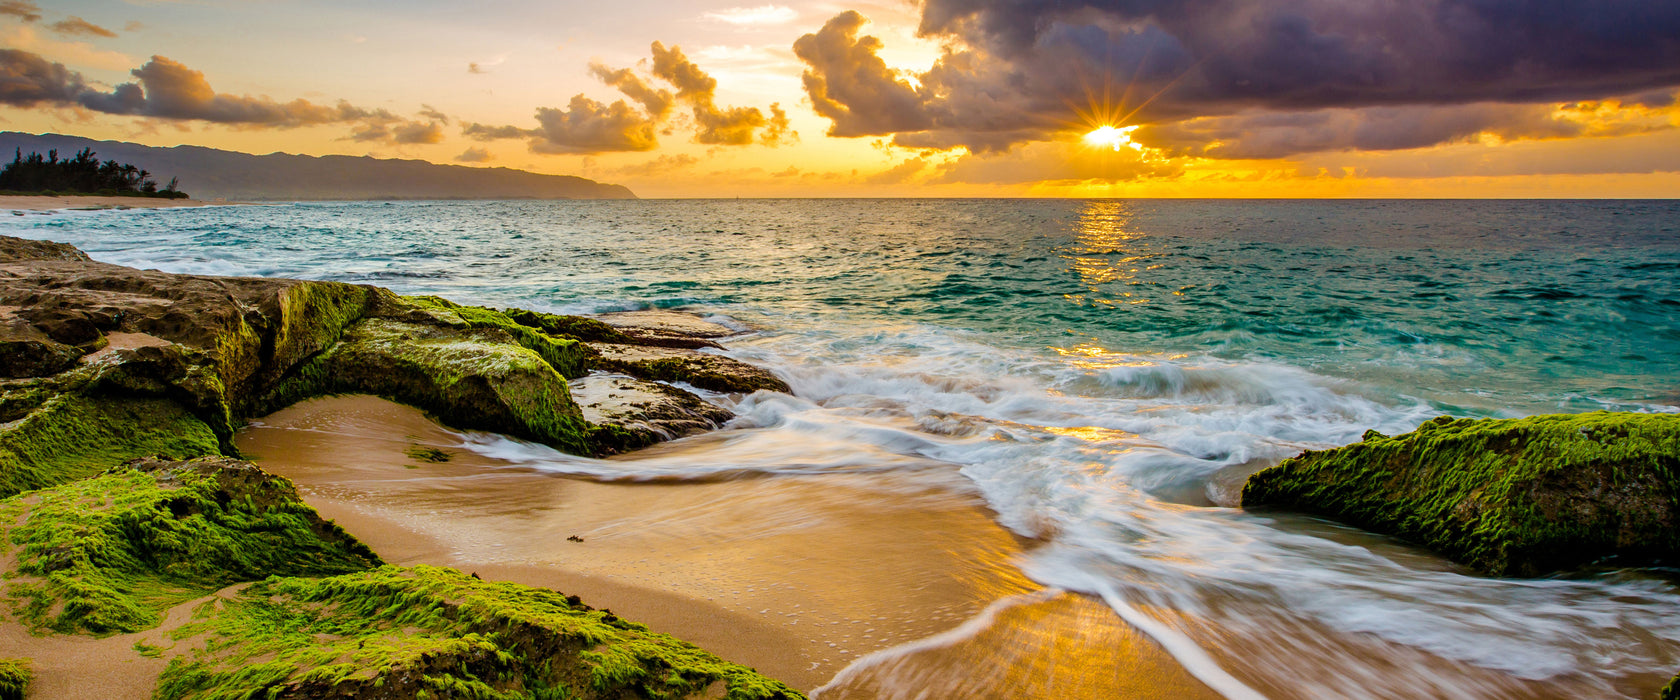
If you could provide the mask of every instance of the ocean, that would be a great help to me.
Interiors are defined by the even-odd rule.
[[[1260,697],[1257,687],[1294,689],[1300,697],[1518,697],[1509,685],[1489,684],[1477,669],[1595,697],[1634,697],[1680,668],[1680,586],[1660,571],[1511,580],[1477,577],[1420,550],[1313,519],[1233,508],[1245,475],[1301,451],[1355,442],[1366,429],[1399,434],[1436,415],[1495,417],[1600,410],[1680,412],[1680,203],[1662,201],[716,200],[664,201],[310,203],[12,216],[0,221],[0,234],[71,242],[101,261],[181,273],[293,277],[365,283],[470,303],[568,313],[684,308],[757,333],[730,344],[728,354],[771,368],[794,388],[794,396],[760,394],[729,401],[744,439],[704,460],[586,460],[499,438],[476,439],[471,449],[577,479],[674,482],[920,471],[947,475],[981,496],[998,523],[1035,544],[1013,564],[1040,585],[1092,595],[1168,651],[1199,680],[1229,698]]]

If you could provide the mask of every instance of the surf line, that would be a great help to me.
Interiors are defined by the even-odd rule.
[[[1198,645],[1188,637],[1131,606],[1109,586],[1099,586],[1101,597],[1122,619],[1153,639],[1182,664],[1187,672],[1229,700],[1268,700],[1265,696],[1246,685],[1226,671]]]
[[[810,693],[811,700],[819,700],[824,692],[842,687],[867,669],[920,652],[947,647],[974,637],[990,627],[1000,613],[1012,607],[1047,602],[1068,592],[1058,587],[1049,587],[1041,590],[1004,597],[991,603],[978,614],[957,627],[934,635],[862,656],[837,673],[831,680]],[[1268,700],[1265,696],[1249,687],[1225,671],[1204,651],[1187,637],[1133,608],[1105,585],[1100,597],[1124,620],[1157,642],[1194,677],[1229,700]]]

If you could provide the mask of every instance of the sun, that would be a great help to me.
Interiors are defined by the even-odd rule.
[[[1131,135],[1138,127],[1137,125],[1122,127],[1104,125],[1085,134],[1083,138],[1086,143],[1092,146],[1110,148],[1117,152],[1124,146],[1141,152],[1143,148],[1141,144],[1136,143],[1131,140]]]

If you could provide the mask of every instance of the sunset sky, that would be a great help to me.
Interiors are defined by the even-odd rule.
[[[1680,195],[1680,1],[1660,0],[961,0],[753,3],[535,0],[436,1],[0,0],[0,130],[54,132],[164,146],[191,144],[257,153],[363,154],[577,175],[627,185],[643,197],[742,196],[1046,196],[1427,197],[1582,196],[1669,197]]]

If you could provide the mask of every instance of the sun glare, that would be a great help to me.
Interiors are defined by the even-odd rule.
[[[1115,151],[1119,151],[1123,146],[1142,152],[1142,145],[1131,141],[1131,135],[1139,126],[1116,127],[1105,125],[1087,133],[1083,137],[1085,142],[1093,146],[1110,148]]]

